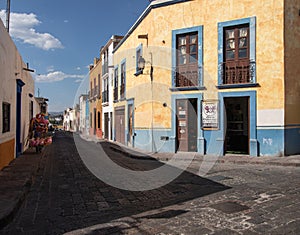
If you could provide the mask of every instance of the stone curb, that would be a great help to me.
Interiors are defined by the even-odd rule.
[[[45,154],[45,150],[40,154],[33,154],[32,149],[27,149],[22,155],[15,159],[7,166],[3,168],[0,172],[0,188],[3,188],[3,192],[0,196],[0,230],[9,224],[14,218],[19,209],[22,205],[27,195],[34,180],[36,174],[40,168],[41,160]]]
[[[239,155],[232,157],[222,156],[216,161],[219,163],[244,164],[262,165],[279,166],[285,166],[300,167],[300,154],[298,159],[294,162],[293,161],[289,161],[290,156],[284,157],[270,157],[267,159],[262,159],[262,157],[256,157],[238,156]],[[137,159],[150,160],[168,161],[171,157],[162,156],[165,154],[156,153],[152,155],[145,153],[140,152],[137,150],[121,144],[110,141],[104,141],[104,140],[101,142],[107,142],[111,144],[112,145],[110,148],[115,151],[123,154],[131,158]],[[202,159],[194,159],[194,161],[202,161]],[[276,158],[277,159],[272,159],[272,158]]]

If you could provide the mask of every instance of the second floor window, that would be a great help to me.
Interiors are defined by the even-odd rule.
[[[249,64],[249,25],[240,25],[242,26],[237,26],[224,29],[224,47],[223,45],[224,50],[223,57],[224,55],[223,62],[223,84],[250,83]]]
[[[108,102],[109,93],[107,92],[109,92],[108,85],[108,79],[106,78],[107,79],[103,79],[103,86],[102,99],[102,103],[104,103]]]
[[[125,87],[126,73],[126,69],[125,62],[121,64],[121,87],[120,94],[120,98],[125,98]]]
[[[5,102],[3,102],[2,105],[2,133],[9,132],[10,130],[10,104]]]
[[[187,34],[177,35],[176,42],[176,48],[177,52],[176,59],[177,63],[176,64],[176,87],[189,87],[198,86],[198,36],[197,32],[193,32]]]
[[[114,73],[114,101],[117,101],[118,99],[118,68],[119,67],[115,68]]]

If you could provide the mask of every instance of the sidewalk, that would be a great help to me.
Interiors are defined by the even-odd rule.
[[[218,157],[216,162],[220,163],[235,164],[261,164],[273,166],[287,166],[300,167],[300,155],[295,155],[278,157],[274,156],[267,156],[253,157],[246,155],[239,155],[231,154],[227,155]],[[178,154],[174,153],[151,153],[135,148],[131,148],[122,144],[114,142],[110,142],[112,145],[112,149],[118,152],[121,152],[130,157],[139,159],[158,160],[164,162],[170,160],[173,156],[177,155],[176,157],[180,160],[189,160],[187,156],[182,152]],[[195,153],[195,155],[192,155],[194,161],[198,161],[202,162],[204,160],[209,161],[210,156],[206,155],[205,156]],[[215,161],[215,157],[212,156],[212,161]],[[190,153],[187,155],[191,155]]]
[[[29,149],[19,157],[15,159],[7,166],[3,168],[0,172],[0,229],[6,226],[13,218],[22,204],[34,180],[34,175],[38,172],[40,161],[45,152],[37,154],[34,149]]]

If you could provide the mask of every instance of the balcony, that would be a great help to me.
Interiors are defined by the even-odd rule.
[[[109,97],[109,93],[108,90],[106,90],[102,92],[102,103],[106,103],[109,102],[108,97]]]
[[[232,61],[224,62],[222,65],[221,78],[222,76],[222,84],[244,84],[251,83],[253,82],[255,62],[249,62],[249,60],[241,60],[239,61]]]
[[[199,78],[198,69],[197,65],[191,64],[193,65],[190,65],[178,66],[176,72],[176,87],[197,87]]]
[[[125,83],[121,84],[120,91],[120,97],[121,99],[125,99],[125,84],[123,84]]]
[[[115,87],[114,90],[114,101],[118,101],[118,87]]]
[[[103,65],[102,66],[102,76],[103,76],[108,73],[108,61],[105,61]]]

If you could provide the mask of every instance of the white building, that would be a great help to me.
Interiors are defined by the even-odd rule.
[[[27,141],[30,120],[35,114],[34,109],[35,111],[34,86],[34,81],[30,73],[33,71],[28,68],[28,64],[25,64],[15,45],[0,19],[0,80],[1,84],[0,91],[0,169],[9,164],[13,159],[21,154],[28,148]]]
[[[86,95],[82,94],[79,98],[80,117],[79,130],[81,134],[85,135],[89,135],[89,111],[88,95]]]
[[[76,131],[76,113],[75,109],[71,108],[69,108],[65,110],[64,113],[63,126],[65,131],[70,131],[72,132]]]
[[[112,128],[113,122],[112,124],[113,116],[113,99],[114,101],[113,92],[114,94],[113,87],[114,72],[113,55],[113,51],[120,41],[122,40],[123,36],[113,35],[106,44],[106,45],[102,47],[100,51],[100,55],[102,66],[102,79],[101,83],[102,89],[102,120],[103,134],[103,138],[110,140],[114,139],[113,138]]]

